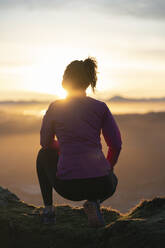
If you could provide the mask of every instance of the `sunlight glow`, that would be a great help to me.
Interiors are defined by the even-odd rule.
[[[64,98],[67,96],[67,92],[63,89],[61,84],[64,71],[65,70],[66,62],[62,56],[61,55],[61,51],[54,50],[49,48],[45,51],[41,49],[39,54],[34,63],[30,66],[28,68],[26,72],[24,72],[24,76],[25,80],[24,83],[27,90],[33,91],[41,93],[46,93],[54,95],[58,98]]]
[[[46,112],[46,109],[41,109],[43,110],[40,110],[39,114],[40,116],[44,116]]]
[[[41,109],[37,109],[27,108],[27,109],[22,111],[23,115],[27,116],[31,116],[42,117],[44,116],[47,110],[46,108],[39,110]]]
[[[66,97],[66,93],[64,89],[63,89],[61,85],[61,81],[63,69],[56,65],[51,61],[48,63],[43,63],[32,65],[29,71],[31,71],[30,72],[27,79],[29,83],[25,85],[27,85],[28,90],[30,90],[43,93],[55,94],[57,96],[61,98],[65,98]]]

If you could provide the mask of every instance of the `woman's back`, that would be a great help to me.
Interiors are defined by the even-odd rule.
[[[43,120],[41,131],[41,145],[46,148],[53,140],[55,134],[58,139],[60,150],[60,154],[59,158],[57,176],[62,179],[83,178],[95,177],[100,176],[104,176],[108,174],[111,166],[103,154],[100,139],[101,128],[102,129],[104,137],[108,139],[108,145],[110,145],[110,138],[113,144],[119,141],[119,132],[116,136],[117,127],[112,115],[108,110],[109,110],[105,103],[90,97],[84,96],[77,97],[69,97],[64,100],[57,100],[51,104]],[[107,119],[107,114],[109,115]]]
[[[82,154],[83,152],[90,151],[94,149],[101,149],[100,138],[100,133],[103,115],[104,110],[103,105],[101,102],[89,97],[76,97],[66,100],[61,100],[56,102],[54,106],[54,114],[55,132],[60,144],[62,154],[70,154],[72,151],[72,154]]]

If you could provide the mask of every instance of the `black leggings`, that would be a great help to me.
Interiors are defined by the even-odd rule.
[[[44,204],[45,206],[52,205],[52,193],[53,187],[57,193],[66,199],[74,201],[78,201],[85,200],[93,201],[100,200],[100,204],[102,202],[114,194],[116,187],[118,183],[118,180],[115,174],[111,171],[109,175],[95,178],[75,179],[67,180],[63,180],[56,177],[57,167],[58,160],[59,156],[56,150],[52,149],[45,149],[41,148],[38,154],[36,163],[37,169],[37,173],[40,186]]]

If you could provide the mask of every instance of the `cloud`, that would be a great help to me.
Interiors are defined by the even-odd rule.
[[[157,60],[161,61],[162,59],[164,62],[165,56],[165,49],[142,49],[144,50],[136,49],[138,50],[134,50],[132,53],[130,52],[131,55],[132,54],[139,58],[139,57],[143,58],[142,57],[146,59],[153,59],[157,61]]]
[[[27,0],[29,1],[21,0],[0,0],[0,9],[2,10],[5,8],[9,8],[22,7],[26,8],[30,10],[41,9],[50,10],[58,8],[66,9],[70,7],[73,10],[78,7],[80,9],[88,7],[88,10],[92,11],[96,10],[100,12],[104,11],[104,14],[106,11],[109,15],[126,16],[131,16],[144,18],[163,19],[165,18],[165,1],[163,0],[101,0],[103,1],[98,0],[92,1],[94,0],[86,0],[82,1],[78,0],[70,0],[72,1],[64,0]]]
[[[14,8],[23,7],[29,9],[29,10],[38,9],[44,8],[49,9],[56,7],[64,6],[66,4],[67,6],[67,1],[65,0],[48,0],[50,1],[44,0],[27,0],[29,1],[23,0],[0,0],[0,9],[10,9]]]
[[[102,4],[103,8],[111,13],[115,14],[132,16],[139,17],[147,18],[151,18],[155,19],[156,18],[160,19],[161,18],[165,18],[165,1],[163,0],[137,0],[114,0],[116,1],[110,0],[103,0]]]

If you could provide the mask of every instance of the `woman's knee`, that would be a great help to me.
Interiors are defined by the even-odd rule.
[[[111,196],[115,193],[118,183],[118,179],[116,175],[113,173],[112,174],[112,178],[111,176],[112,183]]]
[[[42,166],[42,159],[43,161],[42,156],[42,148],[41,148],[38,153],[37,156],[36,160],[36,164],[37,170],[41,170],[40,169]]]
[[[118,180],[117,176],[113,173],[113,183],[115,190],[118,184]]]
[[[41,166],[42,164],[46,164],[44,165],[48,164],[48,160],[49,162],[51,161],[52,163],[57,162],[58,162],[58,158],[59,158],[58,152],[54,149],[47,149],[41,148],[38,153],[36,162],[37,164],[37,166]]]

